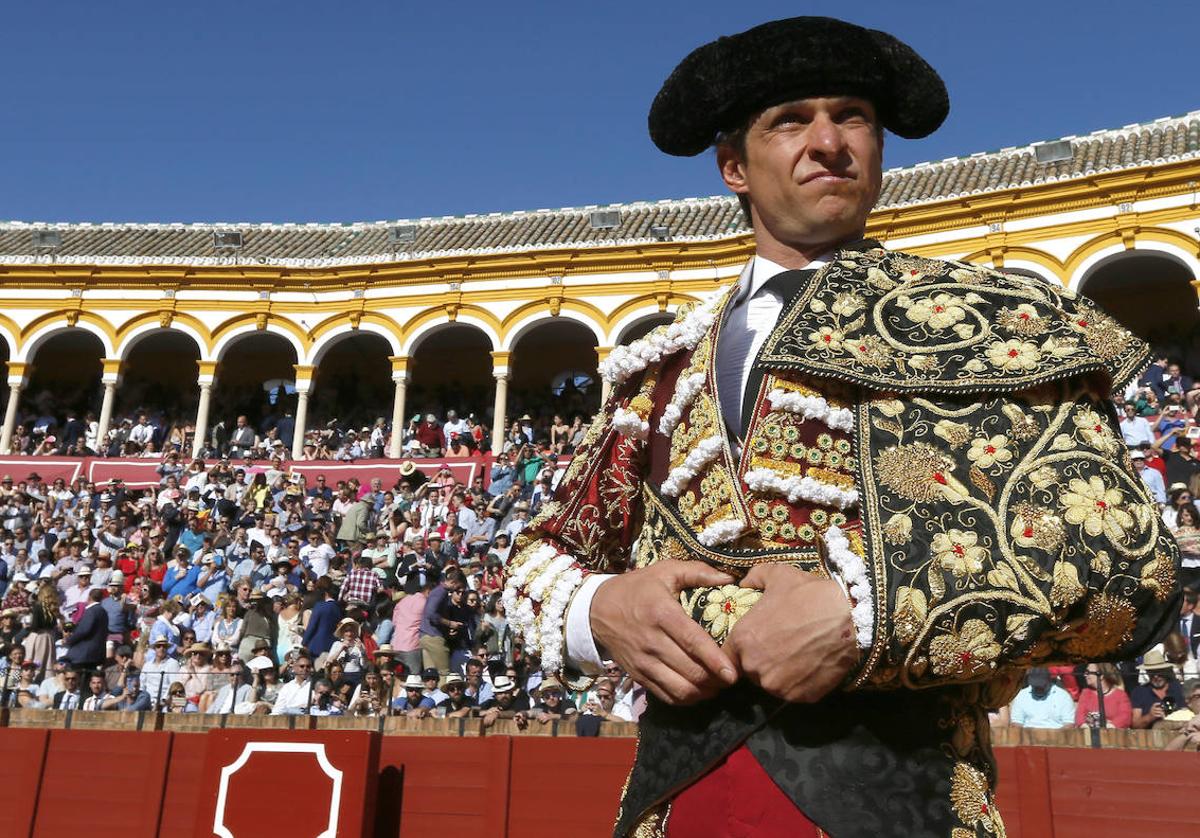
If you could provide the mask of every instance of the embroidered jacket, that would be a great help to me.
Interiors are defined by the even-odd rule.
[[[990,801],[991,767],[983,708],[1003,703],[1025,667],[1047,663],[1129,659],[1174,625],[1178,554],[1128,456],[1108,394],[1148,362],[1146,346],[1091,303],[1058,289],[975,266],[891,253],[869,242],[864,250],[842,250],[788,303],[754,363],[765,374],[738,458],[721,420],[713,359],[730,293],[716,297],[630,347],[614,350],[602,371],[617,386],[568,469],[557,496],[519,540],[505,595],[512,623],[549,670],[563,666],[563,618],[572,594],[589,572],[617,572],[664,558],[697,559],[739,573],[761,561],[784,561],[819,575],[837,575],[848,589],[863,659],[840,700],[807,708],[783,707],[752,687],[739,686],[698,711],[652,706],[618,827],[619,835],[713,762],[746,741],[766,767],[795,775],[797,753],[819,760],[851,749],[859,760],[884,755],[931,764],[926,793],[943,798],[914,821],[844,819],[844,794],[819,793],[799,780],[783,786],[818,824],[840,836],[904,830],[985,834],[1002,829]],[[728,586],[684,592],[682,604],[720,643],[759,594]],[[898,750],[882,729],[864,732],[847,712],[893,716],[900,705],[924,738]],[[671,758],[672,749],[701,747],[681,731],[701,730],[712,761]],[[783,744],[796,730],[820,728],[846,734],[806,746]],[[922,694],[877,693],[878,689],[931,688]]]

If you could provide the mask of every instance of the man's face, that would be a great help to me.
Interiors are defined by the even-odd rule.
[[[103,694],[105,687],[105,681],[102,675],[93,675],[89,681],[89,687],[91,694],[97,696]]]
[[[723,180],[734,193],[750,196],[756,232],[793,249],[807,250],[832,245],[861,235],[867,216],[879,197],[882,179],[882,136],[873,104],[857,97],[817,97],[793,101],[768,108],[753,119],[746,132],[744,154],[724,144],[718,148],[718,160]]]
[[[1185,617],[1192,614],[1195,609],[1195,603],[1190,601],[1185,597],[1182,602],[1181,607],[1181,616]]]
[[[292,664],[292,670],[297,681],[303,682],[308,678],[312,670],[312,662],[306,658],[300,658]]]

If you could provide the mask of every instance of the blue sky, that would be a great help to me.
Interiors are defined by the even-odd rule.
[[[676,62],[698,44],[770,19],[798,14],[831,14],[892,32],[910,43],[943,74],[951,93],[951,115],[939,133],[920,142],[889,138],[884,165],[893,167],[1118,126],[1200,109],[1195,39],[1200,27],[1200,3],[1032,2],[719,2],[684,0],[524,3],[305,2],[111,2],[10,3],[0,58],[0,218],[30,221],[357,221],[490,212],[716,194],[721,191],[711,154],[688,160],[665,157],[652,146],[644,130],[647,105]]]

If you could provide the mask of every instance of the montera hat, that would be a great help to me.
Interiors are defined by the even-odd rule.
[[[670,74],[652,104],[648,120],[650,138],[663,152],[677,156],[695,156],[712,145],[720,133],[739,129],[752,114],[784,102],[817,96],[854,95],[873,102],[882,125],[898,136],[913,139],[927,136],[939,127],[949,112],[949,97],[942,78],[913,49],[889,34],[828,17],[796,17],[765,23],[738,34],[724,37],[693,50]]]

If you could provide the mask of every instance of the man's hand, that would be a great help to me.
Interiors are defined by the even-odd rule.
[[[714,695],[737,680],[737,671],[730,659],[704,630],[686,615],[679,601],[679,592],[686,588],[732,584],[732,577],[701,562],[667,560],[614,577],[598,587],[591,603],[590,624],[596,642],[635,679],[662,700],[675,705],[691,704]]]
[[[853,668],[859,657],[848,599],[838,584],[784,564],[768,563],[755,566],[740,583],[742,587],[763,590],[763,596],[734,626],[724,648],[741,673],[770,694],[790,702],[815,703],[836,688]]]

